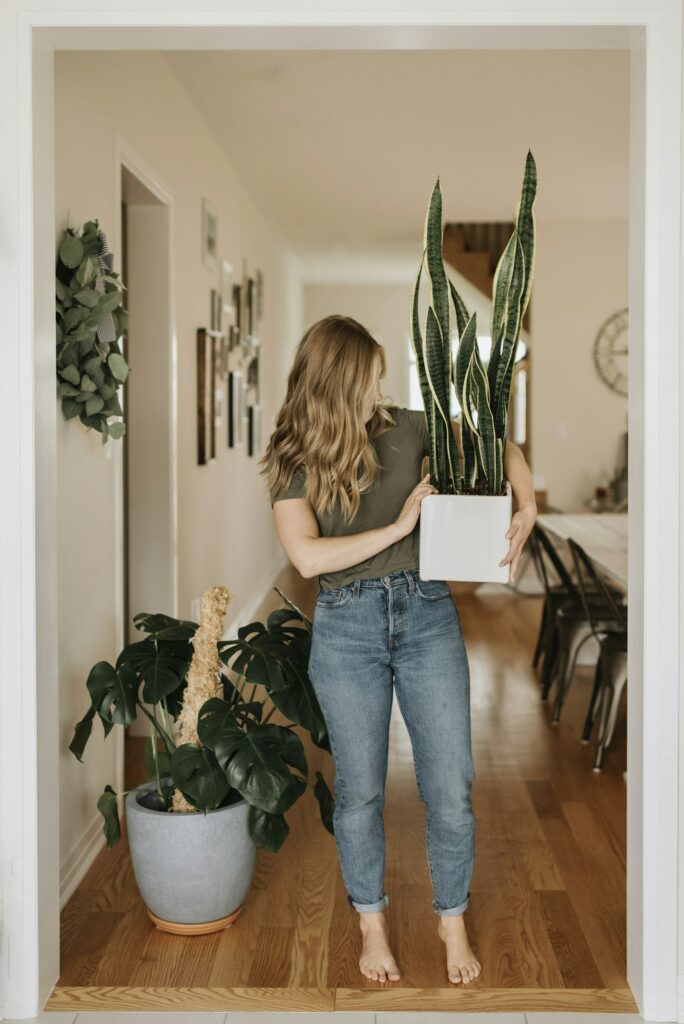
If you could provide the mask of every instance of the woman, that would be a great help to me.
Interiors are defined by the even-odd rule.
[[[448,979],[468,984],[482,969],[469,944],[464,923],[473,864],[475,822],[471,804],[470,677],[459,617],[447,581],[422,581],[418,572],[419,541],[418,522],[422,498],[436,491],[420,468],[429,449],[425,413],[381,403],[380,383],[386,370],[384,350],[361,324],[348,316],[331,315],[315,323],[301,338],[288,379],[287,393],[263,459],[278,535],[293,565],[307,578],[318,577],[309,672],[328,729],[335,770],[334,834],[349,904],[358,911],[363,945],[359,965],[364,976],[378,981],[399,980],[400,972],[390,946],[385,910],[389,899],[383,884],[385,848],[383,808],[393,687],[410,735],[420,794],[427,806],[427,849],[440,937],[445,944]],[[509,564],[512,580],[536,513],[531,475],[520,449],[507,442],[504,468],[519,507],[507,532],[511,547],[500,564]]]

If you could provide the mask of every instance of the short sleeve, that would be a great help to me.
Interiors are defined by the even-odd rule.
[[[289,487],[285,489],[277,489],[273,487],[270,492],[271,502],[271,507],[276,501],[291,498],[305,497],[306,472],[304,467],[300,466],[295,471]]]
[[[426,413],[422,410],[404,409],[404,413],[414,429],[419,435],[423,444],[423,454],[429,454],[430,448],[429,436]]]

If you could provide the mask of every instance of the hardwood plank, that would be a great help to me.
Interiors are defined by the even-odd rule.
[[[226,1012],[278,1010],[282,1012],[307,1011],[332,1011],[334,1007],[334,993],[330,990],[282,988],[278,989],[241,987],[233,988],[209,987],[134,987],[94,986],[63,987],[57,985],[44,1009],[51,1010],[82,1012],[87,1010],[108,1011],[178,1011],[189,1012],[212,1011]]]
[[[463,1012],[485,1010],[492,1012],[537,1011],[589,1013],[610,1012],[639,1013],[630,989],[561,989],[547,990],[536,988],[499,988],[477,989],[472,981],[467,988],[455,983],[451,988],[411,989],[393,987],[380,993],[370,989],[338,989],[335,996],[335,1010],[418,1011],[428,1010],[446,1012],[450,1011]]]

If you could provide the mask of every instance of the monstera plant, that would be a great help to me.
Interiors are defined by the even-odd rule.
[[[476,313],[469,313],[454,284],[447,275],[442,257],[442,201],[439,178],[434,186],[425,223],[423,254],[413,288],[410,312],[410,337],[415,356],[430,438],[430,480],[440,494],[479,494],[495,496],[504,494],[503,455],[508,427],[508,411],[513,373],[522,320],[530,299],[535,250],[535,220],[533,208],[537,184],[536,166],[532,154],[528,151],[513,232],[497,264],[494,277],[490,327],[491,347],[486,369],[482,361],[477,343]],[[462,452],[458,450],[450,416],[450,388],[452,383],[462,412],[460,437]],[[425,325],[421,331],[419,312],[419,292],[422,270],[426,263],[429,286],[429,301]],[[453,305],[458,338],[457,354],[452,355]]]
[[[424,497],[421,506],[419,570],[422,578],[473,582],[510,582],[510,566],[499,564],[508,549],[505,537],[511,518],[512,495],[510,482],[504,478],[504,461],[512,380],[522,320],[530,299],[535,250],[535,221],[533,208],[537,185],[536,164],[528,150],[513,232],[495,268],[490,323],[490,353],[485,367],[477,343],[476,312],[470,314],[444,266],[442,251],[442,201],[439,178],[434,186],[425,222],[422,258],[413,287],[410,306],[410,337],[416,360],[429,437],[429,463],[431,482],[437,491]],[[423,266],[427,267],[429,299],[424,326],[420,326],[419,293]],[[460,444],[456,440],[450,414],[450,397],[452,384],[461,409]],[[452,351],[453,321],[459,338],[455,355]]]
[[[236,639],[222,639],[223,615],[229,596],[227,588],[217,587],[205,592],[200,624],[161,614],[138,613],[133,620],[145,637],[123,648],[114,665],[102,660],[93,666],[86,681],[91,704],[76,728],[69,748],[80,762],[96,716],[100,719],[106,737],[115,725],[128,726],[141,713],[148,718],[150,729],[145,751],[145,766],[154,786],[146,798],[148,807],[171,814],[206,812],[244,800],[248,805],[246,819],[250,836],[258,846],[275,853],[290,833],[284,814],[308,788],[313,789],[324,826],[332,833],[333,797],[320,770],[312,784],[303,743],[294,725],[307,731],[316,745],[330,753],[327,729],[307,671],[312,622],[275,586],[286,605],[269,613],[266,624],[256,621],[238,628]],[[121,838],[117,794],[109,784],[98,801],[108,847]],[[271,720],[277,710],[288,720],[284,723]]]

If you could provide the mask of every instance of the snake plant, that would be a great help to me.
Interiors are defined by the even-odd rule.
[[[535,255],[535,219],[533,209],[537,182],[536,167],[532,153],[528,150],[514,230],[498,262],[494,277],[490,325],[491,349],[486,369],[477,346],[476,313],[470,314],[445,270],[442,254],[442,201],[439,178],[434,186],[425,222],[422,259],[414,283],[410,307],[410,338],[415,355],[430,439],[430,480],[440,493],[475,493],[497,495],[505,493],[503,457],[508,427],[508,411],[515,358],[523,316],[529,302]],[[461,422],[461,452],[456,443],[450,415],[450,388],[453,383],[463,414]],[[421,274],[426,263],[429,288],[429,301],[424,330],[421,330],[418,302]],[[456,354],[452,359],[452,302],[459,339]]]

